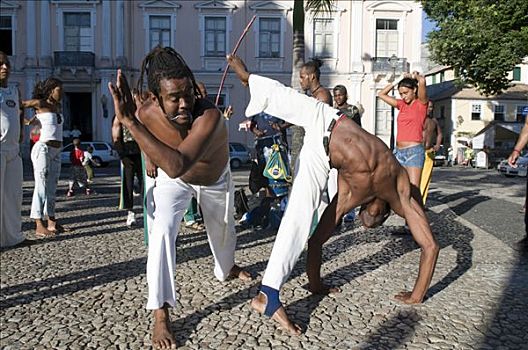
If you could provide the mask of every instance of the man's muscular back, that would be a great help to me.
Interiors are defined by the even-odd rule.
[[[388,178],[396,179],[401,169],[390,150],[380,139],[364,130],[350,119],[344,118],[334,128],[329,145],[332,166],[339,170],[339,189],[340,196],[347,192],[356,197],[363,198],[362,203],[366,203],[377,197],[387,200],[385,189]]]
[[[218,109],[209,101],[205,99],[197,99],[192,113],[194,121],[189,129],[178,128],[166,118],[164,114],[159,107],[152,103],[146,103],[139,109],[139,119],[144,125],[157,139],[173,149],[178,151],[183,142],[188,142],[195,138],[202,138],[207,137],[210,139],[206,148],[201,151],[201,155],[188,171],[179,178],[191,184],[205,186],[214,184],[222,173],[228,162],[228,145],[227,130],[223,119]],[[216,118],[216,125],[212,134],[208,135],[203,135],[200,131],[201,126],[205,123],[213,122]]]

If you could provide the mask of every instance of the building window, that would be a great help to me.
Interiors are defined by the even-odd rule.
[[[79,12],[81,13],[64,13],[64,51],[92,51],[93,43],[93,38],[91,24],[91,17],[90,13]]]
[[[205,17],[205,34],[205,50],[204,54],[207,56],[224,57],[226,54],[226,17]]]
[[[444,72],[440,72],[440,83],[444,82],[445,80],[445,76]]]
[[[376,19],[376,57],[391,57],[393,54],[398,55],[398,20],[386,19]]]
[[[432,77],[432,84],[436,84],[437,82],[436,75],[433,74]]]
[[[499,121],[504,121],[505,119],[505,106],[503,105],[494,105],[494,120]]]
[[[516,108],[516,121],[521,123],[525,123],[526,118],[528,114],[528,105],[518,105]]]
[[[163,47],[167,47],[171,46],[171,16],[159,16],[149,16],[149,28],[150,48],[160,45]]]
[[[0,16],[0,51],[3,51],[6,55],[11,56],[13,55],[13,22],[11,16]]]
[[[376,118],[375,135],[389,135],[391,130],[390,131],[391,119],[391,106],[389,105],[378,97],[376,99]]]
[[[259,18],[259,58],[279,58],[281,53],[280,47],[281,27],[281,18]]]
[[[314,56],[320,58],[331,58],[335,57],[334,40],[334,19],[328,18],[323,19],[314,19]]]
[[[481,105],[479,104],[473,104],[472,107],[471,120],[481,120]]]
[[[516,81],[520,81],[521,79],[521,67],[514,67],[513,72],[513,80]]]

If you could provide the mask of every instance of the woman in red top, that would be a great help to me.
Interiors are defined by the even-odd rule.
[[[412,74],[406,73],[400,81],[386,86],[378,95],[381,99],[393,107],[399,109],[399,114],[397,120],[397,130],[396,145],[394,153],[401,165],[407,170],[411,184],[418,189],[420,186],[421,174],[425,158],[425,153],[423,145],[423,128],[427,113],[428,99],[426,91],[426,85],[425,78],[414,71]],[[401,99],[397,99],[388,95],[396,84],[401,97]]]

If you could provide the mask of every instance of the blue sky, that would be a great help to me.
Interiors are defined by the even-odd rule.
[[[435,29],[434,23],[429,20],[426,15],[424,11],[422,15],[423,17],[422,36],[422,42],[425,42],[426,40],[426,34],[431,31]]]

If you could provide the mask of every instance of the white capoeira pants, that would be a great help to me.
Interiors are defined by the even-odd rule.
[[[234,253],[236,245],[236,236],[233,210],[234,206],[234,189],[228,164],[215,184],[208,186],[191,185],[180,179],[172,179],[159,168],[153,190],[146,189],[152,196],[152,200],[147,196],[147,211],[152,212],[148,207],[154,205],[152,218],[149,229],[149,241],[147,267],[148,294],[147,309],[159,309],[166,303],[175,306],[176,296],[174,274],[176,262],[176,249],[175,244],[182,218],[187,209],[192,195],[196,198],[201,208],[210,246],[215,263],[214,272],[215,277],[221,281],[226,280],[234,264]]]
[[[21,217],[23,170],[22,160],[19,154],[19,148],[8,150],[0,149],[0,243],[0,247],[8,247],[16,245],[24,240],[24,236],[21,229]]]
[[[267,267],[263,279],[262,284],[278,290],[285,283],[304,248],[309,236],[311,224],[311,219],[315,213],[322,213],[321,201],[326,195],[324,191],[327,185],[330,170],[329,159],[324,149],[323,138],[328,127],[333,119],[338,119],[337,110],[315,99],[299,93],[271,79],[252,74],[249,78],[249,84],[251,99],[246,111],[246,116],[251,116],[263,111],[296,125],[302,126],[305,130],[304,143],[299,155],[295,177],[285,213],[282,219]]]

